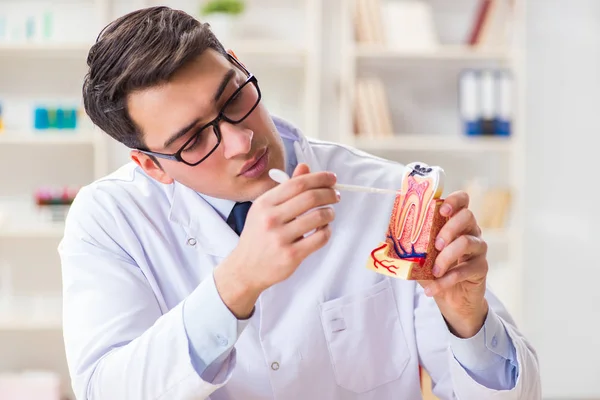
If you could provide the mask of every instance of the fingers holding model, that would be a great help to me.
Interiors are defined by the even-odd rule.
[[[477,333],[483,324],[487,314],[488,306],[485,296],[488,269],[487,254],[487,244],[481,235],[481,230],[472,211],[468,208],[469,198],[465,192],[456,192],[448,196],[440,212],[450,218],[438,234],[435,245],[440,252],[436,259],[435,266],[433,272],[437,279],[422,282],[426,294],[433,296],[451,330],[455,335],[465,338],[470,337]]]
[[[326,172],[310,173],[306,164],[299,164],[291,179],[278,185],[255,200],[248,214],[238,245],[232,253],[215,271],[215,281],[218,290],[225,303],[236,316],[240,317],[250,314],[259,294],[269,287],[290,277],[305,258],[325,245],[329,240],[331,233],[329,226],[335,216],[333,209],[328,206],[339,202],[339,196],[333,187],[336,182],[335,174]]]

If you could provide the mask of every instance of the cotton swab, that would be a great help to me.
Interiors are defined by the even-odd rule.
[[[396,195],[400,192],[396,190],[366,187],[354,185],[344,184],[334,184],[334,189],[340,190],[360,192],[376,193],[385,194],[392,194]],[[275,182],[282,183],[290,179],[286,172],[278,169],[272,169],[269,171],[269,175]]]
[[[399,193],[399,191],[388,189],[375,188],[359,186],[355,185],[343,184],[336,184],[333,188],[340,190],[352,191],[363,192],[373,193],[388,194],[393,194],[395,195]]]

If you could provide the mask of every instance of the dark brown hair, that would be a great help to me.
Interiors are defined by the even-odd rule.
[[[209,48],[213,49],[224,55],[228,54],[210,29],[208,24],[202,23],[185,12],[160,6],[134,11],[117,19],[104,28],[87,56],[88,72],[85,77],[82,91],[85,110],[94,124],[115,139],[130,148],[145,148],[143,136],[128,114],[126,99],[130,93],[166,82],[180,69]]]

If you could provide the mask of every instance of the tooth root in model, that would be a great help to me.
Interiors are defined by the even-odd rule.
[[[448,219],[439,213],[439,209],[444,202],[442,197],[445,174],[443,169],[437,166],[430,166],[421,162],[414,162],[406,166],[402,177],[401,188],[395,200],[390,219],[385,239],[371,252],[367,264],[367,268],[381,274],[397,278],[409,280],[430,280],[434,279],[432,272],[435,259],[439,252],[435,247],[435,240],[440,230]]]

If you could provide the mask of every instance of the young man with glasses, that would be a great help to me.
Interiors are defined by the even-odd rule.
[[[64,287],[64,338],[73,387],[78,399],[247,399],[418,399],[421,395],[419,371],[425,367],[435,383],[434,392],[442,398],[484,399],[540,399],[539,372],[536,355],[498,299],[486,289],[486,245],[463,192],[449,195],[442,212],[451,218],[438,236],[437,280],[419,283],[388,278],[365,269],[366,259],[387,228],[394,196],[347,193],[342,196],[333,189],[336,182],[397,189],[404,167],[342,146],[305,138],[293,125],[269,114],[262,101],[258,79],[231,53],[226,52],[207,26],[183,13],[162,6],[133,12],[107,26],[90,52],[83,94],[87,113],[102,130],[131,149],[132,163],[81,190],[71,209],[60,248]],[[284,169],[293,177],[280,185],[267,175],[272,168]]]

